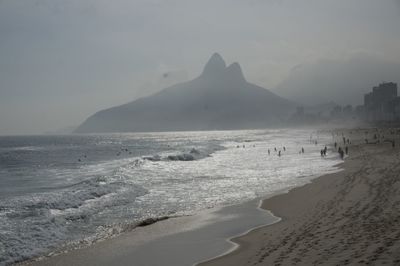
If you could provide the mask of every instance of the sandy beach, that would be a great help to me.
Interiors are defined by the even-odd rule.
[[[263,201],[261,207],[274,213],[259,211],[256,201],[242,205],[229,207],[205,216],[195,216],[177,220],[171,219],[157,223],[86,248],[73,251],[34,262],[22,263],[32,265],[192,265],[201,261],[206,261],[197,265],[384,265],[400,265],[400,147],[392,147],[392,139],[399,143],[398,135],[369,129],[368,136],[365,130],[345,130],[345,136],[350,139],[349,154],[340,166],[344,170],[339,172],[322,176],[303,186],[291,190],[287,193],[274,196]],[[235,243],[236,247],[229,243],[226,239],[257,227],[245,235],[231,239]],[[334,138],[343,147],[341,132]],[[184,226],[199,224],[182,232]],[[234,251],[222,256],[218,254],[226,254],[228,249]],[[200,242],[204,250],[198,251]],[[365,143],[365,138],[369,138],[369,144]],[[377,133],[377,139],[372,138]]]
[[[262,207],[271,211],[283,219],[278,223],[257,229],[242,237],[232,240],[240,245],[238,249],[227,255],[200,265],[386,265],[400,265],[400,150],[398,145],[394,149],[388,139],[395,139],[388,131],[379,133],[376,141],[372,137],[375,133],[369,131],[369,144],[365,144],[365,129],[345,134],[354,142],[349,147],[349,154],[342,166],[344,171],[323,176],[315,180],[310,184],[292,190],[286,194],[279,195],[264,201]],[[400,142],[396,138],[396,145]]]
[[[22,265],[34,265],[38,266],[63,265],[134,265],[153,266],[162,265],[170,266],[183,265],[191,265],[225,253],[236,246],[226,240],[231,237],[242,234],[250,229],[279,221],[279,219],[268,212],[258,207],[261,199],[256,199],[242,204],[229,206],[221,208],[206,210],[195,215],[164,220],[147,226],[139,227],[113,238],[102,241],[90,246],[72,250],[54,256],[50,255],[39,260],[22,263]]]

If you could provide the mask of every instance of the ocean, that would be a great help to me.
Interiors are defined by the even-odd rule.
[[[336,166],[340,161],[338,154],[329,150],[326,157],[321,157],[320,150],[332,142],[332,136],[327,132],[302,129],[279,129],[271,130],[142,133],[52,136],[14,136],[0,137],[0,265],[5,265],[52,253],[88,245],[134,229],[137,225],[150,218],[177,217],[191,215],[206,209],[241,203],[307,183],[313,178],[337,170]]]

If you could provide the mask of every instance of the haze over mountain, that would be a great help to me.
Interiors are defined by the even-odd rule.
[[[326,58],[334,62],[347,60],[357,53],[376,55],[385,61],[400,62],[400,0],[381,1],[365,0],[339,1],[335,0],[313,1],[306,0],[290,1],[277,0],[259,1],[206,0],[200,1],[175,0],[171,1],[155,0],[118,0],[110,1],[88,0],[83,1],[47,0],[26,1],[0,0],[0,135],[41,134],[45,132],[56,132],[70,125],[76,126],[99,110],[123,104],[140,97],[148,96],[172,85],[190,80],[203,71],[201,63],[215,51],[223,51],[225,59],[230,62],[239,61],[248,80],[285,98],[294,100],[298,98],[282,89],[289,89],[297,93],[299,74],[289,88],[277,87],[288,77],[295,66],[305,66]],[[316,95],[321,96],[313,104],[332,100],[340,104],[347,104],[337,100],[336,96],[342,97],[341,91],[331,97],[331,89],[319,93],[301,94],[305,100]],[[309,79],[314,79],[313,71],[308,71]],[[390,79],[379,78],[371,84]],[[324,87],[329,83],[320,81]],[[330,76],[329,72],[319,74]],[[368,92],[372,85],[368,82]],[[349,87],[343,82],[343,88]],[[349,99],[355,99],[355,93]]]
[[[280,95],[297,102],[307,105],[316,105],[333,101],[341,105],[348,105],[346,104],[358,105],[363,103],[363,95],[371,91],[373,87],[384,81],[391,82],[400,82],[400,64],[396,62],[392,62],[373,55],[363,54],[361,53],[344,60],[318,60],[316,63],[299,65],[291,70],[288,76],[276,89]]]
[[[278,125],[283,120],[294,110],[295,104],[263,88],[247,82],[238,63],[233,63],[227,67],[225,62],[219,54],[215,53],[205,66],[201,75],[193,80],[169,87],[153,95],[135,100],[129,103],[97,112],[77,128],[76,132],[80,133],[103,132],[128,132],[151,131],[200,130],[229,129],[262,128]]]

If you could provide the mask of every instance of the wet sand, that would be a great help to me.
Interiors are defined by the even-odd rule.
[[[271,211],[277,216],[283,218],[280,222],[254,230],[244,236],[232,240],[241,246],[228,255],[217,258],[200,265],[337,265],[400,265],[400,143],[398,135],[392,135],[387,131],[378,137],[379,143],[373,144],[365,144],[366,130],[346,132],[346,136],[352,139],[353,144],[349,146],[349,156],[342,165],[345,170],[341,172],[326,175],[316,179],[310,184],[292,190],[286,194],[279,195],[264,201],[262,207]],[[369,142],[378,142],[369,129]],[[393,148],[388,139],[396,139],[397,147]]]
[[[393,148],[390,142],[384,142],[383,137],[377,144],[364,144],[365,130],[360,130],[358,134],[346,135],[354,142],[349,147],[350,155],[341,166],[346,170],[337,173],[325,175],[302,187],[293,189],[288,193],[272,197],[263,201],[262,208],[273,211],[274,216],[267,212],[257,209],[257,201],[189,217],[162,221],[92,246],[27,264],[34,265],[188,265],[214,257],[219,256],[199,265],[364,265],[400,265],[400,139],[396,137],[397,147]],[[247,234],[233,239],[235,246],[225,240],[254,227],[259,227]],[[228,250],[234,250],[228,254],[220,256]],[[386,133],[387,139],[395,138]],[[342,136],[337,136],[339,142]]]
[[[226,241],[230,237],[241,234],[251,228],[263,226],[280,220],[269,212],[259,208],[260,198],[243,204],[229,206],[215,210],[211,209],[192,216],[167,219],[147,226],[141,227],[111,239],[106,240],[85,248],[73,250],[56,256],[46,257],[41,260],[22,263],[22,265],[97,265],[133,265],[137,266],[162,265],[170,266],[189,265],[211,258],[235,248],[236,244]]]

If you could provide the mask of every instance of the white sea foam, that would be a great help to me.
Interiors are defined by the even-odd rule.
[[[66,167],[56,160],[52,167],[37,172],[32,184],[44,184],[35,191],[19,195],[8,196],[0,202],[0,264],[11,263],[56,250],[62,246],[88,244],[134,228],[137,223],[151,217],[155,218],[167,216],[187,215],[212,207],[242,202],[290,187],[301,185],[309,181],[312,177],[336,170],[334,165],[338,163],[338,154],[328,152],[328,157],[321,158],[319,151],[326,144],[330,143],[330,136],[313,134],[320,146],[309,142],[310,130],[270,130],[268,131],[235,131],[156,133],[149,134],[96,136],[84,149],[74,143],[79,150],[61,158],[67,161]],[[86,155],[78,162],[74,154]],[[27,167],[25,174],[27,178],[33,170]],[[45,182],[39,180],[40,175],[48,177]],[[91,160],[91,155],[100,157],[97,161]],[[306,153],[298,154],[303,146]],[[277,156],[281,149],[281,157]]]

